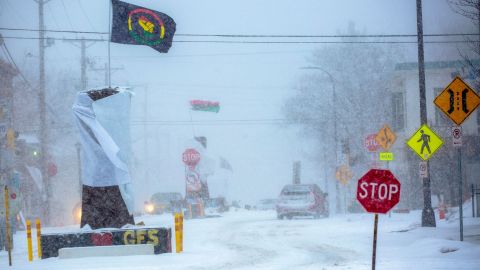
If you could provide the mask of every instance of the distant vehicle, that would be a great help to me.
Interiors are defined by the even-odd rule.
[[[229,210],[229,206],[228,206],[226,201],[224,197],[217,197],[215,198],[211,198],[206,200],[205,203],[205,207],[207,208],[214,209],[215,211],[220,213],[225,212]]]
[[[150,201],[145,203],[145,211],[150,214],[176,213],[181,211],[184,204],[184,201],[180,193],[168,192],[170,193],[156,193],[152,195]]]
[[[326,198],[328,194],[323,192],[316,184],[298,184],[294,185],[287,185],[282,189],[276,208],[278,219],[283,219],[285,216],[288,220],[295,216],[311,216],[314,218],[319,218],[322,216],[327,217],[329,214],[328,202]]]
[[[276,199],[262,199],[264,200],[260,200],[256,206],[256,209],[261,210],[275,210],[278,200]]]

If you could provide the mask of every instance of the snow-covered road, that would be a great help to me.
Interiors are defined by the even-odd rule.
[[[146,256],[102,257],[91,259],[63,259],[53,258],[27,263],[25,232],[19,232],[15,237],[16,247],[13,255],[14,265],[11,269],[36,269],[54,270],[77,269],[140,269],[144,270],[157,269],[191,269],[195,270],[212,269],[370,269],[373,231],[373,214],[352,214],[317,220],[309,219],[277,220],[274,211],[250,211],[240,210],[227,213],[222,217],[191,220],[186,220],[184,226],[185,236],[184,253]],[[458,242],[458,220],[446,221],[438,221],[438,228],[423,228],[419,226],[420,218],[419,211],[407,214],[380,215],[377,257],[377,269],[480,269],[480,219],[465,218],[465,242]],[[172,216],[145,216],[140,218],[148,225],[158,225],[171,226],[173,221]],[[0,254],[0,264],[7,266],[7,254],[3,250]],[[457,251],[446,253],[441,252],[449,249]],[[57,231],[59,228],[51,228],[46,231]],[[67,231],[72,228],[60,228]]]

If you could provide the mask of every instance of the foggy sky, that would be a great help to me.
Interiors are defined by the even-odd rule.
[[[144,174],[148,179],[136,179],[137,183],[149,183],[147,189],[137,184],[141,202],[154,191],[171,190],[184,192],[183,164],[180,159],[184,141],[195,135],[206,135],[209,140],[209,150],[213,156],[217,155],[228,158],[234,169],[229,185],[231,197],[250,202],[263,198],[276,197],[284,183],[290,183],[292,161],[300,160],[304,162],[302,176],[304,181],[323,183],[323,167],[306,159],[310,143],[296,136],[296,132],[270,123],[250,125],[190,125],[164,126],[152,124],[144,126],[145,120],[179,121],[271,119],[283,118],[281,110],[284,100],[292,94],[292,86],[303,72],[299,68],[308,64],[306,59],[318,45],[239,44],[174,43],[168,54],[160,54],[148,47],[111,44],[112,66],[125,68],[113,74],[112,85],[134,85],[135,96],[132,134],[136,150],[136,165],[150,172]],[[182,1],[174,0],[156,1],[134,0],[129,2],[166,13],[177,22],[177,33],[214,34],[263,34],[330,35],[345,31],[350,21],[355,23],[357,28],[371,34],[416,34],[415,0],[347,0],[325,1],[312,0],[292,1],[266,0],[229,1],[217,0],[200,1],[196,0]],[[51,0],[45,7],[46,29],[92,31],[108,31],[108,0]],[[444,0],[424,1],[424,33],[471,32],[471,26],[466,20],[452,12]],[[31,0],[0,0],[0,27],[38,29],[37,4]],[[46,49],[47,80],[51,80],[60,69],[80,76],[79,63],[80,50],[68,43],[56,41],[54,46]],[[5,40],[19,67],[32,82],[37,79],[38,40]],[[457,59],[457,45],[430,45],[426,44],[426,61]],[[191,98],[220,101],[221,109],[219,114],[189,112],[188,102]],[[107,43],[97,42],[87,49],[87,54],[96,67],[102,67],[106,61]],[[103,85],[104,73],[88,70],[89,88]],[[408,61],[416,61],[416,46],[404,45]],[[33,32],[0,31],[5,36],[38,36]],[[46,36],[81,38],[78,34],[48,34]],[[103,37],[99,35],[83,35],[92,38]],[[185,40],[190,38],[176,37]]]

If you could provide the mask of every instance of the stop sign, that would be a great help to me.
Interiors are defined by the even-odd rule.
[[[379,148],[380,147],[377,142],[375,138],[378,135],[376,134],[371,134],[367,136],[364,141],[364,145],[367,150],[367,151],[372,152],[376,152]]]
[[[190,167],[195,167],[198,163],[200,160],[200,153],[194,149],[193,148],[189,148],[184,151],[182,155],[182,159],[185,164],[186,165]]]
[[[399,202],[400,196],[400,188],[401,184],[389,170],[372,169],[358,180],[357,191],[357,199],[367,212],[385,214]]]

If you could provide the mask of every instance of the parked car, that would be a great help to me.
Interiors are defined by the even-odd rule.
[[[278,200],[276,199],[262,199],[257,203],[256,208],[258,210],[275,210],[276,206],[278,202]]]
[[[150,214],[155,214],[172,213],[176,213],[181,211],[184,205],[184,201],[180,193],[169,192],[167,193],[156,193],[152,195],[150,201],[145,203],[145,211]]]
[[[208,208],[213,210],[219,213],[225,212],[229,210],[229,206],[228,206],[226,201],[224,197],[218,197],[214,198],[211,198],[206,200],[205,203],[205,208]]]
[[[294,185],[286,185],[282,190],[276,208],[278,219],[282,219],[285,217],[289,219],[295,216],[311,216],[314,218],[319,218],[322,216],[327,217],[329,214],[327,197],[327,193],[325,193],[315,184],[296,184]]]

